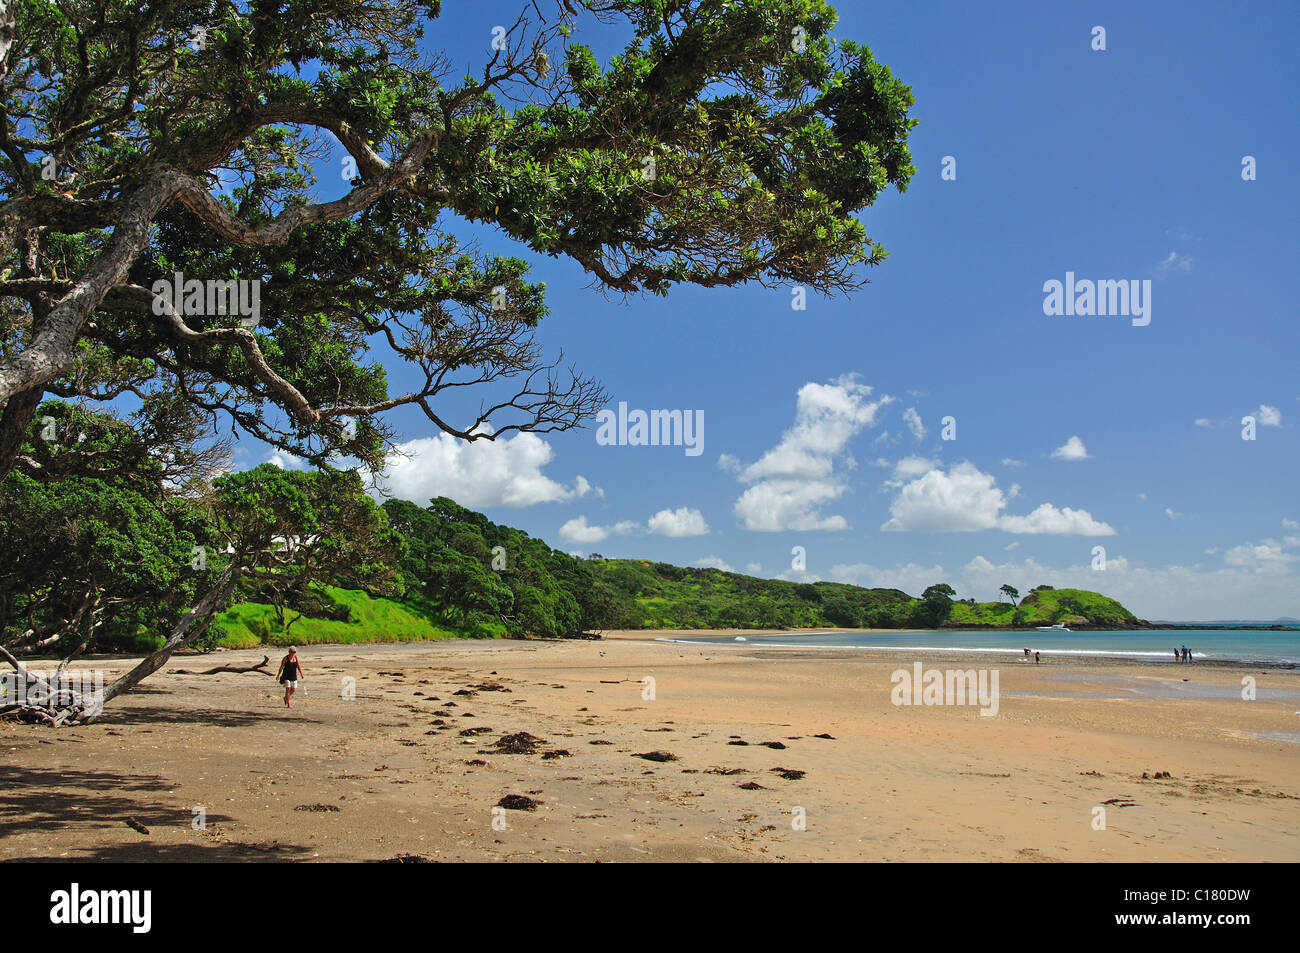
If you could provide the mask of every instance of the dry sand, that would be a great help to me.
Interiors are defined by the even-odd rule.
[[[0,725],[0,859],[202,860],[372,860],[414,854],[435,860],[639,861],[848,860],[1065,861],[1300,861],[1300,745],[1282,740],[1300,731],[1299,700],[1240,700],[1242,674],[1254,675],[1260,690],[1300,691],[1300,673],[1219,667],[1070,662],[1035,666],[1009,660],[827,650],[671,644],[640,631],[597,642],[454,642],[308,647],[302,654],[309,694],[286,711],[277,685],[263,674],[157,675],[111,706],[96,724],[58,731],[11,723]],[[937,667],[996,666],[1001,694],[997,717],[981,716],[977,707],[895,707],[890,674],[918,660]],[[501,736],[520,731],[546,740],[533,754],[486,753]],[[166,670],[257,661],[262,651],[173,659]],[[1180,691],[1218,685],[1222,698],[1142,697],[1134,686]],[[540,801],[534,811],[492,809],[511,793]],[[661,764],[634,756],[661,749],[677,757]],[[112,674],[132,659],[87,662]],[[344,677],[356,679],[356,699],[340,698]],[[1098,806],[1105,806],[1106,830],[1093,829]],[[203,808],[206,826],[196,830],[195,808]],[[652,677],[655,699],[642,698]]]

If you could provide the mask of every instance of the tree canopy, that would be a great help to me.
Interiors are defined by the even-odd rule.
[[[855,216],[889,186],[904,190],[913,171],[907,147],[912,95],[862,44],[830,37],[836,13],[820,0],[596,0],[522,4],[471,74],[454,78],[448,59],[421,41],[441,12],[437,0],[214,0],[139,4],[136,0],[15,0],[0,17],[0,477],[10,470],[43,396],[105,400],[124,394],[174,394],[212,419],[322,465],[344,455],[378,468],[391,433],[382,415],[397,406],[416,406],[436,429],[470,440],[577,426],[604,403],[600,385],[544,355],[534,331],[547,312],[543,287],[520,258],[484,256],[455,234],[455,220],[487,223],[539,254],[576,260],[607,292],[664,294],[674,285],[799,284],[827,293],[851,289],[885,253]],[[626,46],[603,65],[579,37],[597,21],[622,25]],[[491,385],[480,410],[458,420],[438,399],[469,385]],[[257,284],[257,314],[234,313],[231,296],[240,281]],[[385,367],[396,359],[414,368],[415,387],[394,393]]]
[[[176,430],[165,437],[107,415],[91,413],[63,401],[46,401],[19,458],[20,467],[0,484],[0,637],[0,643],[15,648],[65,649],[72,656],[98,639],[103,645],[131,639],[140,628],[170,630],[197,592],[211,582],[206,571],[192,571],[193,548],[208,542],[203,514],[191,491],[200,486],[205,469],[192,469],[206,455],[174,440],[193,433],[195,421],[172,421]],[[177,482],[183,472],[193,479]]]

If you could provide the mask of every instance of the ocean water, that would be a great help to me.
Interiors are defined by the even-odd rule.
[[[1300,666],[1300,630],[1279,631],[1244,628],[1226,630],[1126,630],[1059,633],[1030,630],[1002,631],[965,631],[833,632],[740,636],[703,636],[693,637],[686,633],[666,641],[808,648],[815,647],[902,651],[944,651],[985,652],[1023,657],[1026,647],[1045,656],[1103,656],[1175,664],[1173,650],[1185,644],[1192,650],[1194,660],[1246,662],[1277,666]]]

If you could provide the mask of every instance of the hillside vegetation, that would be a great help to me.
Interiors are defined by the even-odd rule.
[[[403,593],[386,598],[325,586],[310,615],[287,610],[282,621],[272,606],[256,601],[254,593],[220,616],[207,644],[233,647],[296,643],[386,641],[456,637],[569,637],[605,629],[808,628],[812,627],[921,628],[962,626],[1027,627],[1064,622],[1073,627],[1125,628],[1145,625],[1115,600],[1087,590],[1038,588],[1015,605],[1008,601],[975,603],[953,599],[953,590],[937,583],[919,598],[897,589],[872,589],[834,582],[799,583],[638,559],[574,558],[519,530],[496,523],[443,497],[423,509],[405,501],[389,501],[382,506],[391,527],[403,540],[398,569]]]
[[[324,594],[338,612],[341,618],[317,618],[303,615],[293,610],[286,610],[286,622],[281,625],[272,606],[259,603],[240,603],[217,617],[219,631],[213,641],[227,648],[248,648],[263,644],[296,645],[331,643],[421,641],[459,637],[469,634],[495,636],[504,632],[504,626],[487,626],[477,632],[458,631],[436,624],[426,616],[399,602],[384,597],[372,597],[363,591],[324,587]]]

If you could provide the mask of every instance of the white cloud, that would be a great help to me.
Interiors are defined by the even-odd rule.
[[[1195,426],[1205,428],[1212,428],[1213,424],[1211,420],[1207,418],[1202,417],[1195,419],[1194,424]]]
[[[1262,404],[1254,414],[1261,426],[1280,426],[1281,422],[1281,413],[1278,407]]]
[[[1283,518],[1281,521],[1281,525],[1285,528],[1291,530],[1300,530],[1300,522],[1287,518]]]
[[[1148,494],[1144,492],[1138,494],[1138,499],[1145,502],[1148,498]]]
[[[612,535],[626,535],[641,528],[635,521],[623,521],[610,526],[589,525],[585,516],[578,516],[564,523],[559,530],[560,537],[569,543],[584,544],[601,542]]]
[[[1011,533],[1097,536],[1115,535],[1115,530],[1106,523],[1097,521],[1085,510],[1076,510],[1069,507],[1058,509],[1049,503],[1043,503],[1026,516],[1005,516],[1000,519],[998,528]]]
[[[835,565],[830,569],[830,581],[849,583],[870,588],[888,588],[899,589],[916,597],[929,586],[945,580],[945,570],[938,565],[928,567],[913,563],[891,568],[878,567],[865,563]]]
[[[635,521],[627,520],[608,525],[589,524],[585,516],[578,516],[567,521],[559,529],[560,538],[572,543],[587,544],[600,542],[611,536],[632,534],[645,530],[652,534],[670,537],[693,537],[707,534],[709,529],[701,512],[696,509],[684,507],[676,509],[664,509],[651,516],[645,527]]]
[[[751,562],[746,564],[746,573],[753,575],[758,575],[762,570],[761,564],[756,562]]]
[[[734,513],[740,518],[745,529],[756,531],[798,530],[803,531],[840,531],[848,528],[847,520],[841,515],[823,516],[819,510],[822,506],[840,497],[846,490],[846,485],[822,481],[801,482],[790,480],[769,480],[747,489],[734,505]]]
[[[994,477],[981,472],[970,462],[962,462],[952,467],[947,474],[939,470],[931,470],[905,486],[891,504],[891,518],[880,528],[884,531],[914,531],[947,532],[979,531],[996,527],[1001,509],[1006,505],[1002,492],[996,488]]]
[[[1018,548],[1021,544],[1019,540],[1016,540],[1004,547],[1004,551],[1011,551]]]
[[[806,530],[841,530],[849,526],[843,516],[822,514],[821,507],[838,498],[848,489],[841,473],[855,464],[846,451],[851,438],[875,423],[879,409],[893,400],[887,396],[870,401],[871,387],[857,382],[853,375],[846,375],[827,384],[807,383],[797,392],[795,421],[775,446],[737,474],[740,483],[751,484],[734,505],[734,512],[746,529],[755,531]]]
[[[894,477],[903,479],[915,477],[941,467],[941,462],[935,459],[912,456],[903,458],[896,463],[894,469]]]
[[[577,476],[572,486],[568,487],[544,475],[541,470],[552,460],[554,452],[550,445],[535,434],[523,433],[507,438],[469,442],[444,434],[412,440],[399,445],[396,452],[389,455],[386,469],[375,482],[394,496],[423,505],[433,497],[446,496],[467,507],[479,509],[492,506],[527,507],[538,503],[568,500],[585,496],[593,488],[583,476]]]
[[[704,535],[709,532],[709,528],[701,512],[697,509],[683,507],[674,510],[664,509],[653,515],[648,522],[648,531],[653,534],[677,538]]]
[[[844,451],[849,440],[863,429],[873,424],[880,407],[892,399],[887,397],[874,401],[867,400],[872,390],[869,386],[857,383],[850,374],[828,384],[808,383],[799,389],[796,399],[796,416],[794,425],[784,433],[780,442],[742,472],[742,481],[750,483],[765,479],[821,479],[831,474],[836,457]]]
[[[590,543],[603,541],[609,534],[605,528],[598,526],[589,526],[584,515],[569,520],[560,527],[559,534],[564,540],[573,543]]]
[[[925,436],[926,431],[919,413],[913,408],[906,408],[903,412],[902,417],[915,439],[920,440]]]
[[[946,474],[940,470],[931,470],[903,487],[891,504],[889,520],[881,527],[882,531],[967,532],[993,529],[1022,534],[1112,535],[1115,531],[1108,525],[1097,521],[1085,510],[1059,509],[1049,503],[1043,503],[1026,516],[1002,515],[1008,499],[995,484],[995,479],[967,461],[951,467]]]
[[[692,566],[702,568],[713,568],[728,572],[735,572],[732,566],[720,558],[715,556],[708,556],[691,564]]]
[[[1166,507],[1164,512],[1169,519],[1176,520],[1184,518],[1185,514],[1173,510],[1172,508]]]
[[[1002,465],[1008,467],[1019,467],[1024,466],[1023,462],[1019,460],[1011,458],[1004,458],[1000,461]]]
[[[1052,452],[1051,458],[1073,461],[1087,459],[1089,455],[1082,440],[1076,435],[1070,437],[1066,443]]]
[[[1159,263],[1159,269],[1164,272],[1176,271],[1190,271],[1192,266],[1193,259],[1189,256],[1181,255],[1175,251],[1171,251],[1168,256]]]
[[[302,470],[306,469],[306,464],[298,457],[285,451],[277,449],[270,454],[267,461],[268,462],[283,470]]]
[[[1283,552],[1283,545],[1276,540],[1270,538],[1258,543],[1248,543],[1230,548],[1224,553],[1224,561],[1226,565],[1256,572],[1274,573],[1288,572],[1290,566],[1300,560],[1300,556]]]
[[[806,571],[800,571],[792,569],[788,569],[770,578],[800,583],[815,583],[823,580],[818,574]]]

